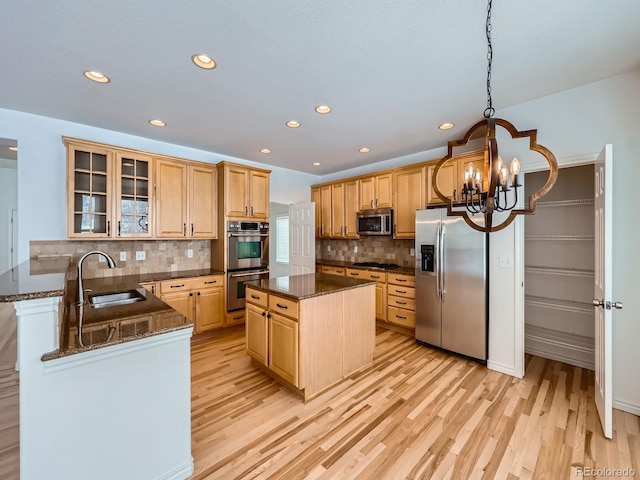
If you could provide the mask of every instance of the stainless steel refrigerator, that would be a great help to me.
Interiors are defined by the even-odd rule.
[[[475,359],[483,363],[487,361],[488,277],[487,263],[488,247],[487,234],[474,230],[460,217],[448,217],[445,207],[416,211],[416,238],[415,242],[416,264],[416,305],[415,336],[419,343],[431,345]],[[478,224],[482,224],[483,218],[478,214]]]

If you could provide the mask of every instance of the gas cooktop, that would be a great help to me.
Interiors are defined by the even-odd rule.
[[[366,262],[357,262],[352,264],[354,266],[358,267],[362,267],[377,268],[385,270],[390,270],[398,268],[398,264],[388,263]]]

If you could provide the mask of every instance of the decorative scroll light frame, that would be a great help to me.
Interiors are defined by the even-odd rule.
[[[448,153],[436,165],[432,179],[432,188],[435,193],[447,206],[447,215],[452,216],[461,216],[469,226],[478,231],[491,233],[502,230],[512,223],[517,215],[535,213],[537,201],[549,192],[557,180],[558,172],[557,160],[552,152],[545,147],[537,143],[537,130],[518,131],[515,126],[506,120],[490,117],[480,121],[470,128],[462,139],[448,142]],[[498,145],[495,136],[495,129],[497,125],[508,131],[513,139],[529,137],[529,150],[534,151],[544,156],[549,165],[549,175],[545,184],[541,189],[529,196],[529,207],[524,209],[497,208],[496,196],[500,191],[499,181],[500,173],[498,158]],[[466,146],[475,132],[480,129],[485,129],[485,138],[484,161],[481,194],[484,198],[486,204],[482,210],[485,218],[484,227],[473,221],[470,215],[474,211],[467,209],[454,209],[454,201],[439,190],[437,183],[438,173],[445,163],[451,160],[455,161],[454,148]],[[493,225],[493,212],[504,210],[511,210],[509,215],[501,224]],[[516,179],[512,185],[515,191],[518,187]],[[494,192],[491,196],[488,192]]]
[[[547,148],[537,143],[537,130],[518,131],[508,120],[492,118],[496,110],[492,107],[491,86],[492,47],[491,38],[491,16],[492,0],[488,0],[486,23],[486,34],[488,51],[487,58],[487,107],[484,112],[485,118],[470,128],[462,139],[448,142],[448,154],[437,163],[432,178],[432,187],[437,196],[447,205],[447,215],[452,216],[461,216],[469,226],[476,230],[489,233],[499,231],[510,225],[518,214],[535,214],[536,202],[550,190],[556,182],[558,174],[558,166],[554,154]],[[514,192],[513,204],[509,205],[506,192],[511,191],[508,184],[507,173],[498,154],[498,146],[496,138],[496,126],[500,126],[508,131],[513,139],[529,137],[529,149],[543,155],[549,164],[549,176],[544,186],[529,197],[529,206],[525,209],[515,209],[518,202],[518,188],[523,187],[518,183],[519,163],[515,158],[511,165],[513,175],[511,185]],[[465,180],[463,195],[465,199],[464,209],[459,208],[454,210],[454,202],[439,190],[437,181],[440,170],[446,162],[454,159],[453,148],[467,145],[475,132],[483,128],[485,141],[483,171],[479,172],[470,171]],[[509,216],[500,224],[493,226],[493,213],[510,211]],[[483,227],[474,222],[470,216],[483,212],[485,221]]]

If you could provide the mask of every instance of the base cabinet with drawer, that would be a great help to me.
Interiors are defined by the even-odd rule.
[[[249,287],[246,291],[246,341],[246,351],[263,370],[291,387],[307,401],[359,368],[372,362],[375,343],[375,317],[373,305],[374,285],[370,284],[358,288],[296,300]]]
[[[346,275],[347,277],[364,279],[376,281],[376,319],[386,321],[387,319],[387,274],[383,272],[373,271],[358,269],[347,268]]]
[[[224,314],[224,275],[218,275],[208,276],[178,279],[158,282],[159,286],[160,299],[195,323],[195,334],[223,326]]]
[[[388,322],[397,325],[413,329],[415,328],[415,277],[410,275],[398,274],[389,273],[387,277],[387,284]]]

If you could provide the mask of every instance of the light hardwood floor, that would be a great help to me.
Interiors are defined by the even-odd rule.
[[[17,354],[17,326],[15,314],[12,304],[8,303],[0,303],[0,480],[19,480],[19,419],[18,388],[19,376],[15,369]]]
[[[640,418],[614,410],[614,440],[604,439],[593,400],[593,372],[528,355],[524,380],[491,371],[475,363],[415,344],[415,340],[398,333],[378,328],[374,364],[306,404],[251,365],[245,352],[242,328],[229,333],[195,340],[192,345],[192,452],[196,463],[193,480],[250,478],[323,479],[552,479],[582,478],[579,468],[633,468],[640,479]]]

